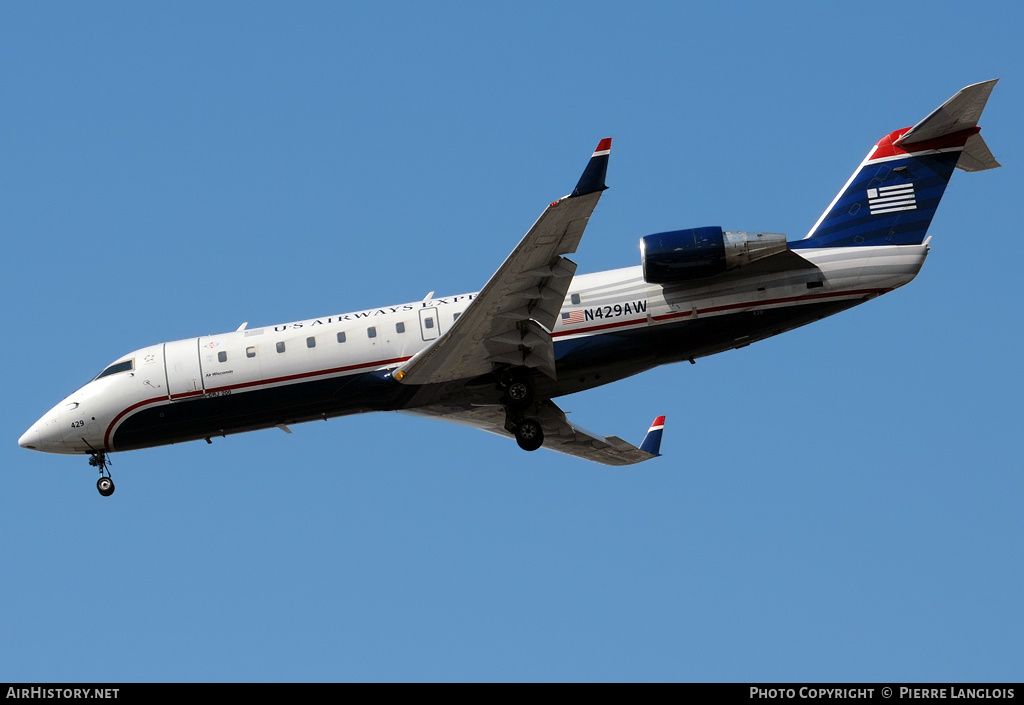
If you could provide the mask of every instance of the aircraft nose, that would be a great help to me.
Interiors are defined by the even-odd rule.
[[[19,438],[19,445],[24,448],[43,452],[58,453],[65,453],[70,451],[64,446],[61,430],[61,415],[59,407],[55,408],[42,417]]]
[[[36,425],[34,425],[20,437],[18,442],[19,446],[28,449],[36,450],[39,446],[39,433]]]

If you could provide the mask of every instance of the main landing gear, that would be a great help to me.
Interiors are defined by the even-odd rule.
[[[523,378],[512,378],[506,387],[507,406],[519,410],[523,410],[531,404],[533,400],[533,389],[529,382]]]
[[[89,460],[90,466],[99,468],[100,477],[97,483],[97,488],[100,494],[105,497],[112,495],[115,489],[108,467],[109,463],[104,452],[98,451],[92,453]]]
[[[532,451],[539,449],[543,445],[544,436],[542,427],[540,423],[533,419],[522,419],[517,423],[514,433],[518,444],[523,450]]]
[[[527,378],[518,376],[511,376],[504,382],[505,392],[503,401],[506,412],[505,428],[514,435],[519,446],[523,449],[529,451],[537,450],[543,445],[544,435],[542,426],[539,421],[524,416],[525,412],[532,403],[534,398],[533,386]]]

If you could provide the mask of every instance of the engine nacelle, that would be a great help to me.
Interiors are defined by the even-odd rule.
[[[786,235],[777,233],[725,232],[719,227],[703,227],[648,235],[641,238],[640,245],[644,279],[649,283],[674,283],[714,277],[733,269],[787,250]]]

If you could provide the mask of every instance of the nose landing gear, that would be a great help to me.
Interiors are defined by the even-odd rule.
[[[100,473],[100,477],[97,482],[97,488],[100,494],[105,497],[112,495],[115,489],[108,467],[109,463],[103,451],[92,452],[89,461],[90,466],[97,467]]]

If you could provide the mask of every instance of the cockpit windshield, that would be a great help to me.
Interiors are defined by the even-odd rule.
[[[128,360],[122,361],[111,365],[102,371],[95,379],[99,379],[110,375],[126,371],[134,370],[134,362],[133,358]]]

